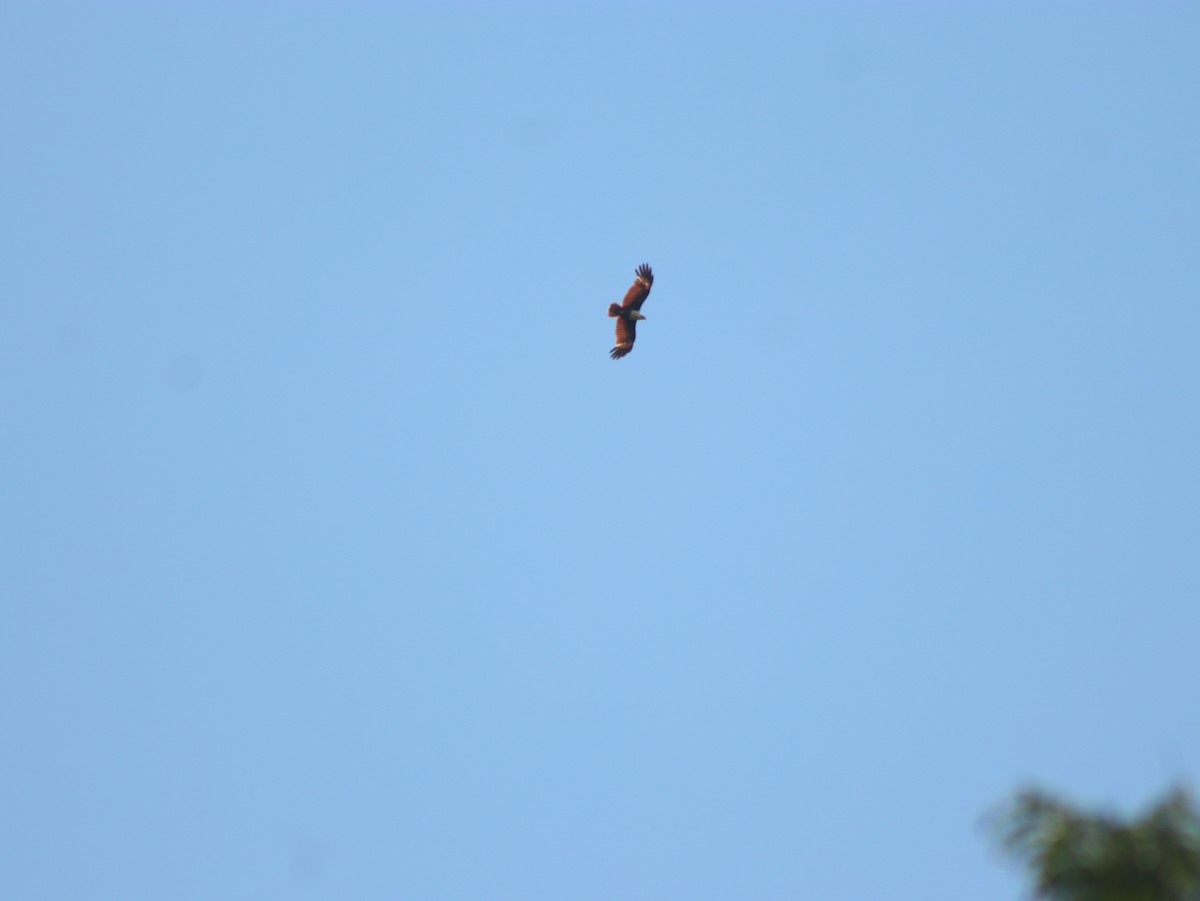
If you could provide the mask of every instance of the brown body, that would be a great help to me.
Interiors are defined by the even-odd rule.
[[[637,268],[635,281],[628,290],[621,305],[612,302],[608,309],[608,316],[616,318],[616,342],[610,353],[611,359],[619,359],[631,352],[636,336],[636,321],[647,318],[639,311],[648,296],[654,279],[649,265],[643,264]]]

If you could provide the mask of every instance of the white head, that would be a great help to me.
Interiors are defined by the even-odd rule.
[[[632,311],[630,314],[630,318],[634,320],[642,320],[646,319],[645,315],[638,311]]]

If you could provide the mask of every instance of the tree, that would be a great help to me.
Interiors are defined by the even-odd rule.
[[[1200,818],[1187,791],[1176,788],[1139,818],[1126,820],[1108,814],[1083,812],[1039,790],[1024,790],[997,815],[1000,843],[1010,854],[1026,863],[1034,879],[1036,896],[1054,901],[1200,901]]]

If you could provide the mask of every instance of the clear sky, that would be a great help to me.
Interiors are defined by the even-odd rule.
[[[1030,780],[1086,803],[1130,808],[1200,773],[1200,361],[1200,6],[1193,3],[478,4],[4,3],[0,6],[0,460],[0,897],[15,899],[762,899],[1008,901],[1023,888],[981,827],[983,814]],[[613,363],[607,308],[645,261],[657,275],[633,354]]]

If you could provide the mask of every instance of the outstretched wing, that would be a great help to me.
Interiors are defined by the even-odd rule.
[[[646,264],[642,264],[636,270],[636,279],[627,292],[622,303],[622,308],[631,308],[635,310],[640,310],[650,291],[654,279],[650,267]]]
[[[616,344],[610,352],[611,359],[619,359],[631,352],[636,336],[636,320],[630,320],[619,316],[616,320]]]

